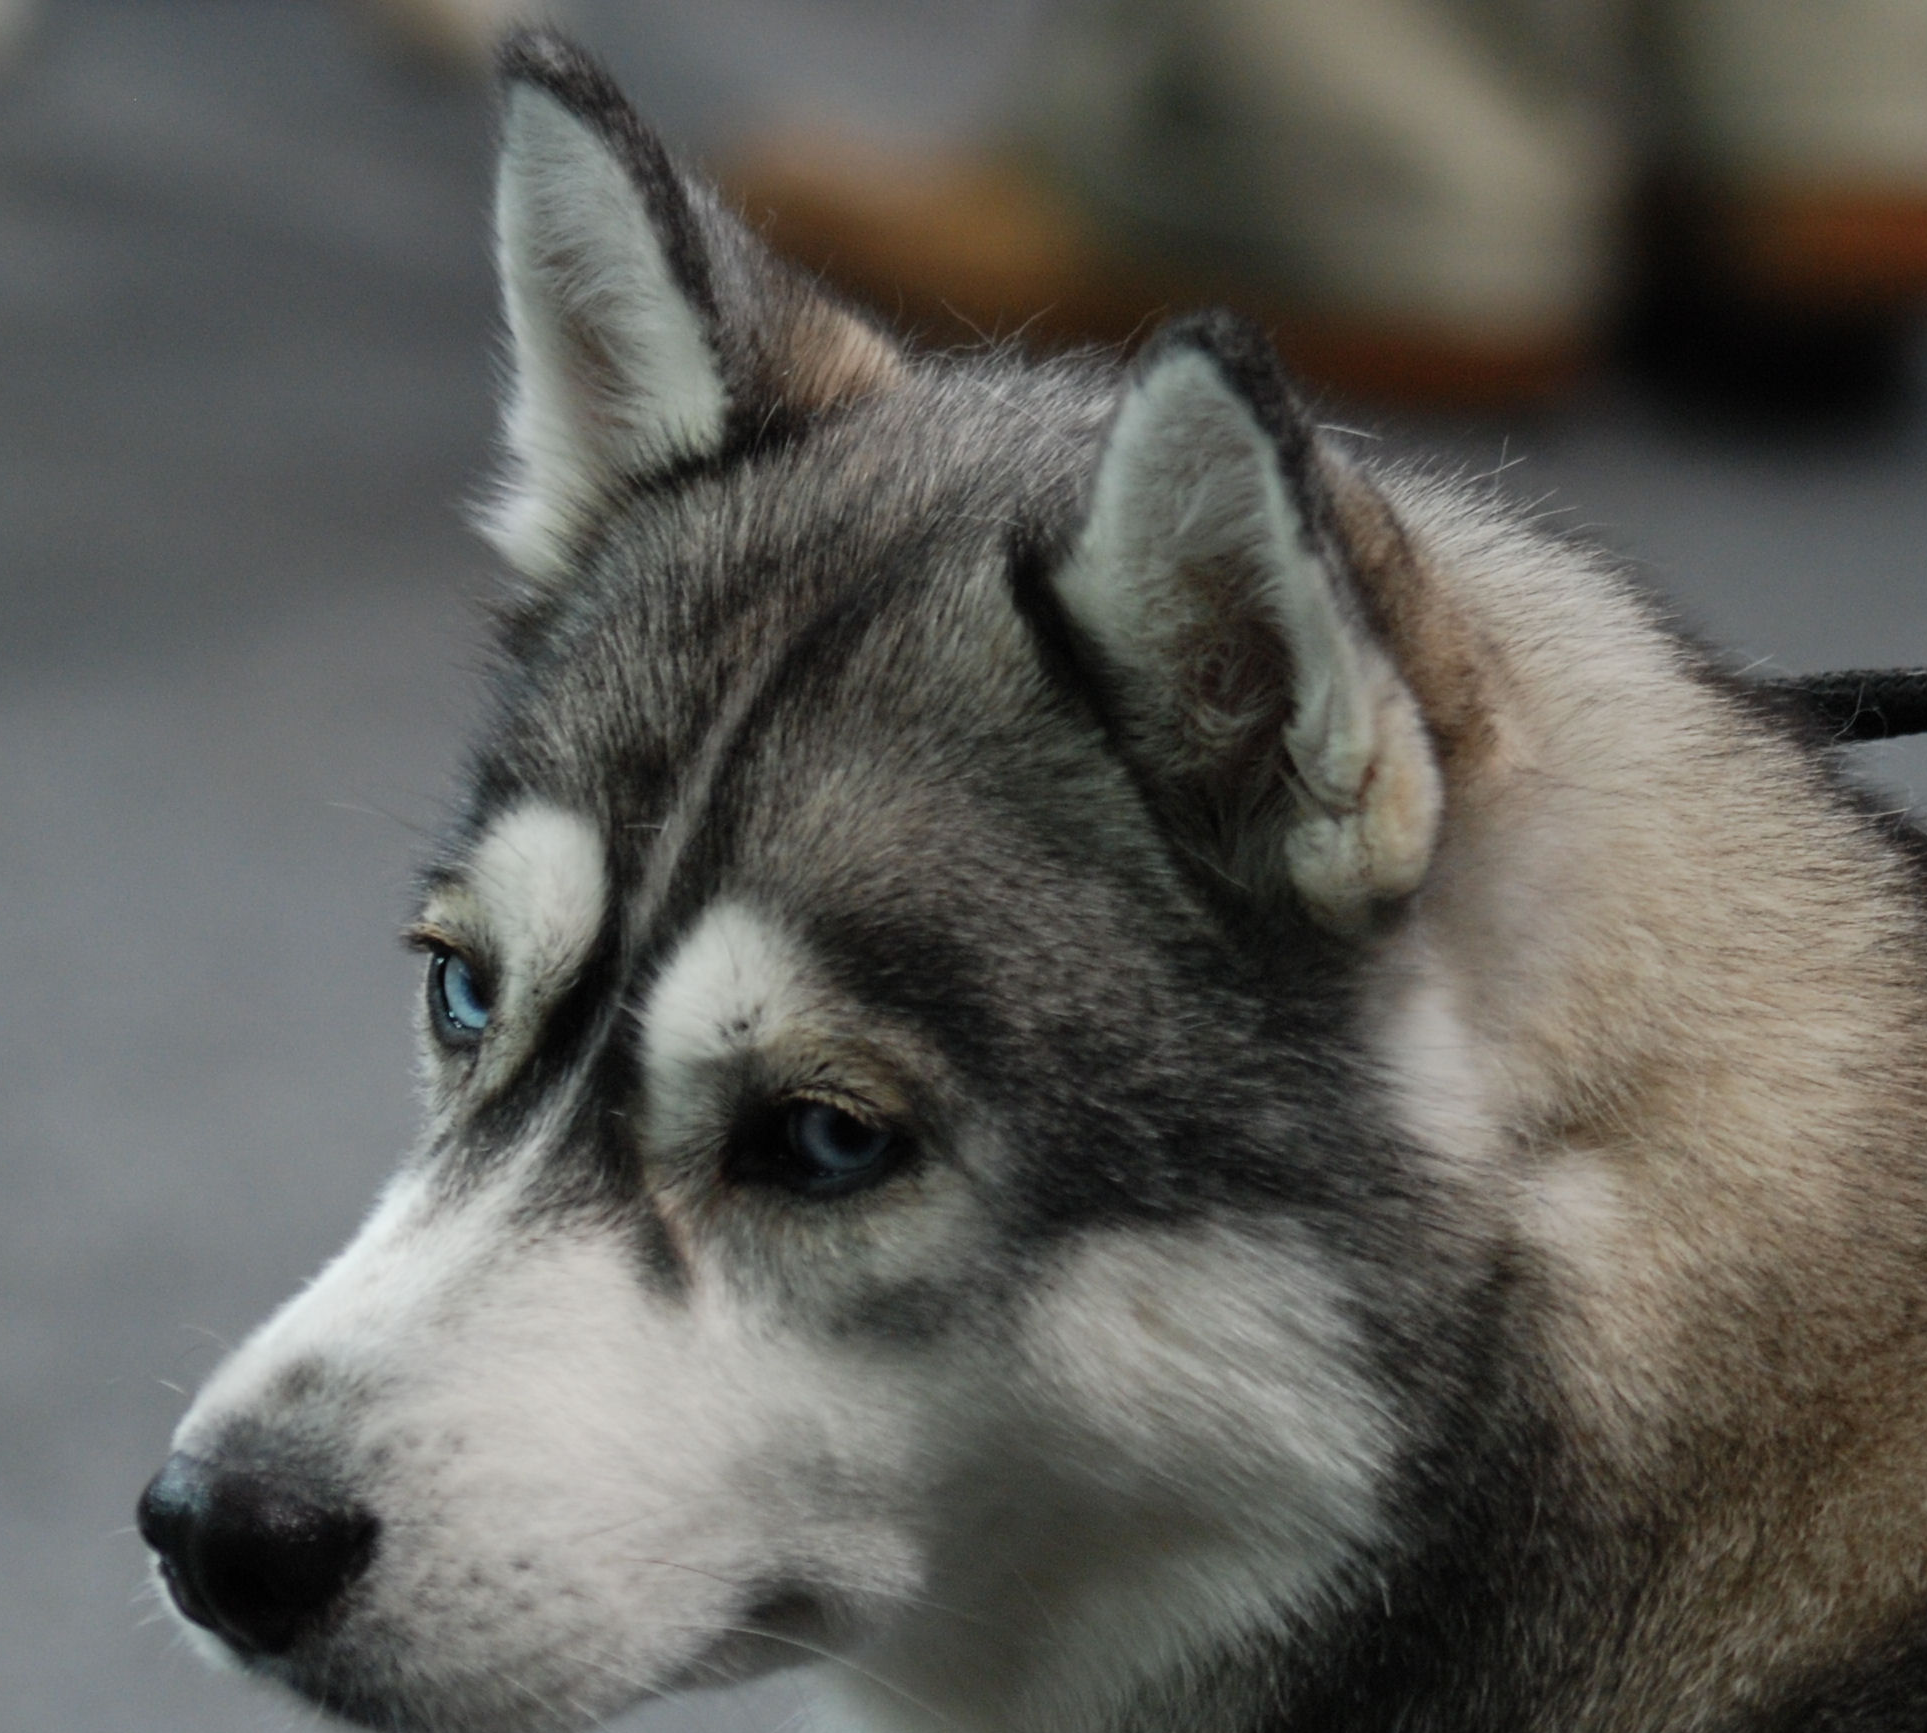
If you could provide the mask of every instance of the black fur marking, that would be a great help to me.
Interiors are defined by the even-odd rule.
[[[779,402],[762,405],[735,401],[734,393],[721,442],[712,450],[686,453],[653,470],[630,472],[609,507],[610,523],[619,523],[623,509],[680,491],[702,477],[725,473],[753,458],[778,449],[802,436],[810,420]],[[583,567],[594,562],[603,534],[591,537],[574,563]]]
[[[1212,360],[1228,388],[1247,405],[1257,422],[1273,441],[1282,475],[1299,514],[1307,549],[1334,571],[1350,571],[1330,494],[1320,474],[1316,430],[1264,331],[1249,320],[1220,309],[1181,317],[1160,328],[1140,353],[1132,369],[1134,380],[1146,379],[1168,355],[1185,349],[1203,354]]]
[[[1017,1023],[998,1013],[1011,984],[1000,994],[968,934],[953,935],[927,908],[900,919],[879,908],[825,907],[804,928],[813,953],[833,967],[836,984],[858,1002],[915,1029],[945,1055],[977,1111],[989,1115],[1025,1153],[1023,1183],[991,1188],[1013,1243],[1135,1221],[1178,1222],[1225,1209],[1338,1210],[1343,1200],[1390,1195],[1390,1167],[1370,1135],[1350,1132],[1370,1085],[1352,1073],[1335,1033],[1349,1020],[1311,994],[1300,999],[1283,1050],[1248,1062],[1216,1040],[1218,1069],[1209,1075],[1175,1029],[1177,1000],[1189,1006],[1203,1032],[1250,1027],[1254,1008],[1225,983],[1241,972],[1220,953],[1198,957],[1198,978],[1147,1003],[1105,1002],[1087,995],[1114,991],[1080,955],[1044,952],[1037,966],[1081,987],[1063,1015]],[[1054,1054],[1051,1068],[1031,1063],[1040,1050]]]
[[[830,1334],[883,1342],[899,1346],[927,1343],[941,1336],[956,1323],[960,1315],[968,1313],[981,1296],[977,1291],[963,1296],[950,1287],[934,1281],[907,1280],[865,1288],[855,1296],[830,1323]]]
[[[1622,1639],[1632,1604],[1611,1605],[1613,1566],[1624,1564],[1604,1535],[1576,1531],[1547,1493],[1565,1478],[1559,1428],[1539,1407],[1529,1380],[1521,1378],[1518,1293],[1521,1271],[1501,1256],[1466,1295],[1463,1315],[1438,1338],[1380,1345],[1402,1357],[1397,1378],[1409,1385],[1417,1371],[1440,1422],[1407,1464],[1397,1496],[1401,1553],[1359,1564],[1352,1595],[1279,1657],[1274,1710],[1255,1725],[1257,1733],[1514,1733],[1569,1724],[1569,1715],[1550,1712],[1583,1696],[1584,1680]],[[1548,1646],[1531,1667],[1517,1665],[1520,1646],[1537,1638]]]
[[[1305,468],[1313,447],[1313,431],[1268,339],[1257,325],[1228,311],[1214,310],[1179,317],[1163,325],[1144,346],[1131,370],[1135,380],[1147,379],[1170,354],[1188,350],[1209,356],[1231,390],[1249,406],[1260,425],[1277,442],[1281,460],[1290,472]]]
[[[548,1007],[540,1030],[516,1032],[528,1044],[529,1056],[515,1074],[473,1111],[460,1135],[461,1160],[442,1170],[446,1180],[466,1185],[513,1151],[526,1133],[529,1121],[552,1090],[581,1065],[585,1052],[608,1028],[617,1002],[622,950],[619,908],[613,897],[584,961],[559,998]],[[623,1162],[600,1159],[590,1164],[600,1189],[622,1185]],[[464,832],[472,837],[486,828],[487,807],[473,814]],[[460,875],[458,869],[442,867],[432,876],[443,881]],[[608,1154],[599,1139],[592,1137],[587,1147]],[[632,1075],[619,1081],[625,1091],[634,1088]],[[630,1096],[626,1092],[617,1097],[626,1104]]]
[[[731,803],[746,798],[742,784],[747,767],[763,747],[766,734],[786,699],[799,689],[832,687],[835,673],[857,649],[882,600],[873,590],[848,596],[821,612],[791,640],[764,673],[758,690],[741,715],[734,733],[721,749],[709,795],[710,807],[680,859],[658,923],[663,938],[678,936],[706,905],[725,872],[739,826],[732,821]]]
[[[609,911],[591,951],[561,998],[551,1007],[516,1089],[541,1096],[556,1082],[577,1068],[582,1052],[592,1036],[600,1032],[615,999],[620,967],[619,931],[615,911]]]
[[[637,1124],[644,1100],[641,1069],[626,1017],[618,1017],[599,1031],[602,1043],[585,1079],[571,1120],[558,1139],[558,1154],[519,1203],[518,1219],[534,1225],[559,1216],[587,1212],[607,1219],[628,1241],[647,1282],[658,1295],[673,1298],[686,1293],[690,1275],[647,1185]]]
[[[1810,1680],[1777,1709],[1747,1724],[1743,1733],[1918,1733],[1927,1726],[1927,1628],[1917,1621],[1866,1654]]]
[[[713,448],[677,453],[655,467],[629,470],[612,485],[603,505],[572,532],[564,563],[573,571],[593,568],[623,532],[627,515],[674,496],[707,479],[726,475],[746,462],[778,450],[803,436],[811,420],[779,402],[760,406],[731,391],[721,439]],[[501,614],[501,651],[511,658],[539,659],[574,600],[566,586],[545,586],[519,594]]]
[[[1068,614],[1052,578],[1070,551],[1064,539],[1048,535],[1038,526],[1027,525],[1012,532],[1007,545],[1006,570],[1013,606],[1028,630],[1045,671],[1056,690],[1085,703],[1092,721],[1121,758],[1120,741],[1114,720],[1116,705],[1095,647]]]
[[[718,308],[708,261],[686,185],[657,135],[644,124],[602,67],[566,39],[542,30],[517,30],[506,39],[498,52],[498,73],[504,85],[527,84],[541,90],[593,130],[627,168],[677,284],[713,332]]]

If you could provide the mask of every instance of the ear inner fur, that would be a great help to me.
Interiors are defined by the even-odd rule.
[[[564,39],[543,31],[523,30],[506,37],[498,57],[499,75],[506,89],[521,84],[543,91],[570,115],[594,131],[631,176],[650,224],[657,231],[677,289],[688,298],[705,323],[714,323],[716,309],[707,256],[700,245],[687,188],[658,136],[645,124],[601,66]]]
[[[1224,316],[1179,323],[1148,348],[1126,389],[1096,474],[1085,528],[1057,580],[1069,613],[1114,669],[1126,720],[1152,781],[1205,810],[1206,838],[1230,879],[1268,897],[1288,883],[1323,920],[1354,925],[1375,902],[1408,894],[1424,875],[1442,797],[1432,745],[1416,701],[1372,628],[1342,533],[1346,526],[1312,432],[1258,335]]]
[[[560,572],[584,530],[626,477],[660,471],[721,448],[730,403],[703,302],[704,278],[687,279],[687,237],[658,217],[686,215],[686,204],[672,198],[667,214],[652,206],[646,177],[637,175],[637,159],[617,153],[604,126],[573,112],[546,81],[509,84],[497,200],[498,253],[514,361],[514,384],[503,421],[514,472],[489,526],[502,550],[530,576]]]
[[[505,114],[497,199],[498,255],[514,365],[514,383],[503,421],[512,472],[486,527],[500,547],[529,577],[552,577],[623,491],[719,457],[727,445],[897,383],[904,367],[899,350],[880,331],[775,260],[705,189],[683,177],[656,136],[639,120],[600,68],[566,43],[536,31],[512,36],[501,54]]]

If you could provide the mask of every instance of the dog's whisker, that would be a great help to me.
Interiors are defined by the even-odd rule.
[[[184,1323],[179,1327],[185,1332],[199,1337],[221,1349],[225,1353],[232,1353],[235,1345],[231,1340],[211,1328],[191,1323]],[[182,1350],[183,1354],[194,1351],[191,1348]]]
[[[983,1623],[981,1616],[927,1597],[892,1588],[878,1597],[893,1604],[928,1609],[967,1623]],[[653,1555],[637,1557],[632,1555],[629,1562],[696,1575],[735,1591],[740,1585],[732,1578],[682,1562]],[[604,1538],[633,1526],[642,1519],[631,1519],[576,1538],[573,1544],[581,1545],[592,1539]]]
[[[368,802],[340,800],[332,800],[325,803],[328,809],[356,816],[373,817],[396,826],[418,839],[433,840],[436,834],[435,828],[410,819],[390,809]]]
[[[775,1642],[845,1670],[876,1685],[945,1727],[956,1727],[955,1720],[888,1677],[824,1646],[788,1635],[751,1627],[719,1623],[665,1622],[662,1628],[718,1635],[735,1635]]]

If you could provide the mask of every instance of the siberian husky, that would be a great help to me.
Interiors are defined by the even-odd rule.
[[[1917,842],[1850,794],[1806,713],[1721,672],[1605,562],[1446,484],[1375,469],[1308,420],[1261,337],[1225,316],[1172,323],[1135,359],[916,354],[785,267],[668,158],[595,65],[552,36],[508,46],[497,225],[514,369],[494,538],[519,572],[465,814],[423,876],[425,1137],[353,1244],[212,1376],[140,1510],[165,1585],[206,1648],[369,1727],[463,1733],[586,1727],[642,1698],[819,1658],[840,1726],[959,1733],[1897,1733],[1927,1726],[1927,909]]]

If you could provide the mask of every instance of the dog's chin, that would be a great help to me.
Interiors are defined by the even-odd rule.
[[[358,1644],[346,1635],[318,1636],[279,1656],[241,1652],[216,1634],[182,1620],[188,1641],[203,1660],[219,1669],[277,1685],[338,1722],[394,1733],[569,1733],[600,1726],[613,1717],[658,1697],[745,1683],[815,1658],[817,1647],[795,1635],[746,1628],[721,1635],[697,1653],[670,1662],[646,1682],[620,1676],[604,1662],[587,1661],[568,1678],[558,1678],[557,1655],[543,1656],[539,1671],[506,1656],[499,1667],[471,1676],[413,1676],[393,1643]],[[820,1617],[785,1607],[781,1622],[821,1629]]]
[[[202,1664],[226,1673],[250,1677],[259,1676],[260,1670],[249,1657],[243,1656],[219,1636],[187,1620],[170,1605],[169,1609],[181,1638]]]
[[[851,1635],[854,1621],[805,1588],[785,1588],[762,1595],[745,1610],[736,1629],[718,1635],[700,1655],[670,1670],[656,1691],[661,1695],[740,1684],[835,1655],[838,1643]]]
[[[663,1693],[670,1685],[613,1689],[611,1679],[586,1668],[574,1682],[557,1679],[552,1663],[533,1681],[511,1660],[484,1676],[412,1679],[386,1666],[363,1666],[353,1653],[319,1644],[314,1655],[240,1659],[243,1672],[283,1687],[335,1722],[393,1733],[571,1733],[601,1725],[626,1710]]]

